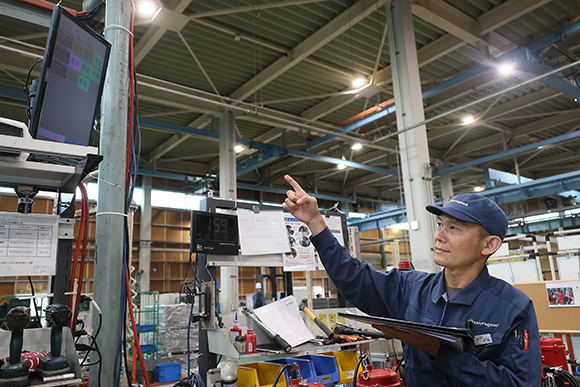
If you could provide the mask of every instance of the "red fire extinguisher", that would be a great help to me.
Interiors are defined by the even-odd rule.
[[[359,363],[362,367],[362,370],[357,379],[356,387],[365,387],[369,386],[378,387],[405,387],[399,376],[395,371],[384,369],[374,369],[371,361],[366,353],[362,353],[358,364],[355,370],[355,377],[356,379],[359,366]]]

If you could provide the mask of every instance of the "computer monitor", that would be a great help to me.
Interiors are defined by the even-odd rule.
[[[83,24],[57,4],[53,11],[40,77],[37,86],[36,98],[32,99],[32,112],[29,126],[29,130],[33,138],[80,145],[91,145],[94,135],[111,45],[102,37]]]

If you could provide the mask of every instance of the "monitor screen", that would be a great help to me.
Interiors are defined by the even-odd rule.
[[[91,145],[98,113],[110,49],[109,42],[84,25],[60,6],[55,6],[52,17],[38,87],[36,99],[33,99],[32,113],[29,129],[33,138],[80,145]]]

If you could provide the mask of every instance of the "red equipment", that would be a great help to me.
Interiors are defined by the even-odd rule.
[[[542,365],[547,365],[556,367],[560,367],[564,370],[569,371],[566,356],[568,352],[566,349],[562,339],[558,338],[540,338],[540,346],[542,358]]]
[[[375,370],[371,362],[366,353],[362,353],[360,357],[360,363],[362,366],[362,372],[358,375],[356,387],[364,387],[368,386],[377,387],[405,387],[399,376],[394,370],[378,369]]]
[[[391,370],[379,369],[375,370],[372,365],[367,368],[368,372],[363,371],[359,376],[357,382],[357,387],[371,386],[376,387],[404,387],[404,386],[398,375],[395,371]]]

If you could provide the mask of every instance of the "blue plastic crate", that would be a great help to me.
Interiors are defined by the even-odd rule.
[[[156,330],[156,325],[154,324],[137,324],[136,327],[137,332],[152,332]]]
[[[294,361],[298,363],[299,369],[300,374],[302,378],[306,380],[307,383],[317,383],[317,377],[313,362],[309,360],[304,359],[300,359],[293,357],[295,358],[283,358],[268,360],[265,362],[272,363],[281,364],[283,365],[288,364],[292,364]],[[285,374],[288,381],[291,377],[291,373],[289,369],[285,369]]]
[[[181,364],[176,362],[171,362],[169,363],[155,364],[155,380],[159,382],[166,382],[177,381],[181,379]]]
[[[332,387],[336,385],[340,379],[340,376],[336,358],[332,356],[318,355],[303,355],[289,358],[289,360],[296,359],[309,360],[313,363],[317,377],[317,383],[323,384],[326,387]]]

